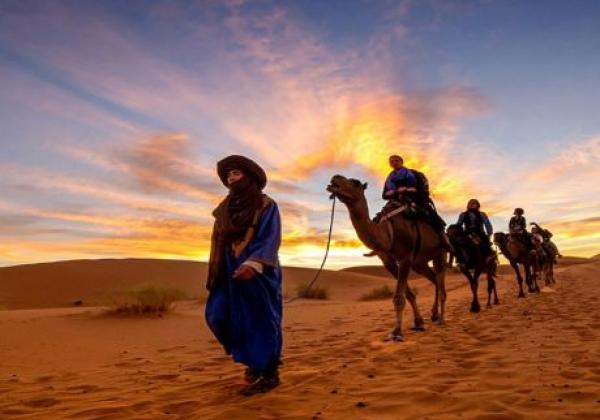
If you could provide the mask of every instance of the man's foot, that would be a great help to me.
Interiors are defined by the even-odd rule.
[[[247,384],[251,384],[258,380],[260,376],[260,373],[255,370],[247,367],[244,373],[244,379]]]
[[[240,394],[244,396],[251,396],[256,394],[268,392],[276,387],[280,384],[278,373],[273,375],[262,375],[253,382],[247,385],[240,390]]]

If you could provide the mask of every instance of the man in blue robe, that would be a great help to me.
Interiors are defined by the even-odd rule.
[[[232,155],[217,163],[217,173],[230,192],[214,211],[215,221],[213,231],[207,285],[209,292],[205,313],[207,323],[214,335],[234,361],[247,366],[245,377],[247,384],[241,391],[245,396],[267,391],[279,385],[278,367],[280,363],[282,344],[282,274],[278,258],[278,251],[281,239],[280,217],[277,204],[269,197],[262,193],[267,181],[265,172],[253,161],[242,156]]]

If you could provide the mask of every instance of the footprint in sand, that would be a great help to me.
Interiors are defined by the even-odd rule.
[[[97,391],[101,388],[100,387],[95,385],[91,385],[83,384],[85,385],[80,385],[68,387],[67,390],[68,391],[83,393],[83,394]]]
[[[170,380],[178,378],[181,375],[179,374],[160,374],[158,375],[150,376],[149,379],[160,380]]]
[[[73,414],[71,417],[96,418],[102,418],[108,416],[120,415],[116,418],[127,418],[128,416],[126,415],[130,408],[126,406],[120,406],[118,407],[106,407],[90,409],[84,410]]]
[[[187,372],[200,372],[205,370],[205,368],[203,367],[197,367],[193,366],[191,367],[187,367],[182,369],[182,371]]]
[[[37,399],[26,400],[28,401],[23,401],[23,404],[29,407],[38,408],[45,408],[53,406],[60,403],[60,400],[59,400],[52,398],[35,398]]]
[[[178,350],[186,348],[186,346],[184,345],[177,345],[179,346],[175,346],[167,348],[158,349],[157,351],[160,353],[168,352],[171,351]]]
[[[196,401],[190,400],[192,401],[185,401],[169,404],[163,407],[162,411],[169,414],[188,414],[197,409],[201,408],[203,405],[200,401]]]
[[[30,414],[33,412],[24,410],[18,409],[5,409],[0,413],[9,416],[18,416],[23,415]]]
[[[41,376],[35,379],[35,382],[38,383],[45,383],[50,381],[54,379],[56,377],[52,375],[47,375],[45,376]]]
[[[562,370],[560,373],[561,376],[568,379],[578,379],[582,378],[585,374],[582,372],[578,370]]]

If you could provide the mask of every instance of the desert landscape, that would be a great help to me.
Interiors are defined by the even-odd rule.
[[[232,364],[205,325],[203,314],[203,278],[207,265],[194,262],[159,260],[83,260],[0,268],[0,355],[0,417],[17,419],[64,418],[99,419],[229,419],[240,418],[313,419],[362,418],[385,419],[412,418],[466,418],[489,419],[548,418],[592,419],[600,417],[600,350],[599,339],[600,258],[563,258],[557,268],[557,286],[519,300],[514,275],[507,267],[501,267],[498,283],[501,304],[477,314],[469,313],[470,292],[467,281],[459,274],[449,274],[447,324],[440,326],[427,322],[426,332],[408,332],[404,343],[384,341],[394,321],[391,300],[359,301],[360,297],[384,285],[393,286],[393,281],[378,267],[358,267],[337,271],[325,270],[316,284],[328,291],[328,300],[299,299],[284,306],[284,354],[281,385],[270,393],[245,398],[237,393],[242,383],[242,366]],[[110,315],[102,304],[115,292],[141,285],[171,286],[183,291],[188,299],[178,302],[173,312],[161,317],[126,317]],[[286,268],[284,272],[285,295],[294,296],[297,286],[310,280],[316,271],[305,268]],[[433,286],[416,277],[410,282],[417,289],[419,306],[426,315],[432,302]],[[480,287],[480,297],[484,295],[485,281]],[[413,320],[406,315],[407,329]]]
[[[600,0],[326,0],[1,0],[0,13],[0,420],[150,420],[357,419],[600,420],[600,58]],[[518,262],[527,273],[523,292],[511,267]]]

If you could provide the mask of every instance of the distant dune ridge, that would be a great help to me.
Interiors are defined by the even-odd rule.
[[[207,263],[184,260],[152,259],[135,259],[108,259],[74,260],[22,265],[0,268],[0,305],[9,309],[20,309],[66,307],[74,306],[76,302],[84,306],[101,306],[109,304],[114,295],[141,286],[167,286],[181,290],[188,299],[195,299],[205,296],[206,292],[204,286],[207,270]],[[357,299],[370,289],[386,284],[393,286],[392,278],[381,265],[350,267],[339,270],[324,270],[319,277],[318,284],[331,289],[331,299]],[[316,272],[313,268],[284,267],[284,293],[288,296],[292,296],[299,285],[311,281]],[[566,257],[561,260],[561,266],[588,262],[588,258],[574,257]],[[499,273],[504,274],[512,273],[512,267],[501,265]],[[420,277],[411,272],[411,280]],[[426,284],[425,280],[417,283]]]
[[[383,341],[394,324],[391,300],[358,303],[357,298],[382,285],[394,286],[392,278],[371,267],[323,272],[318,284],[328,289],[329,301],[299,300],[284,306],[284,344],[281,386],[267,394],[248,398],[236,394],[242,383],[242,367],[231,362],[205,325],[200,301],[179,302],[174,313],[162,318],[124,318],[104,315],[104,308],[80,307],[0,311],[0,418],[158,419],[347,418],[400,419],[458,417],[484,419],[555,418],[597,419],[600,412],[600,314],[595,310],[600,302],[600,258],[587,259],[565,259],[556,271],[557,287],[519,300],[513,273],[499,275],[498,284],[501,304],[475,315],[468,312],[471,295],[466,279],[452,272],[448,277],[447,325],[437,326],[427,320],[425,333],[408,331],[413,316],[405,316],[406,342],[396,343]],[[0,269],[0,296],[14,306],[70,306],[73,299],[102,299],[104,291],[155,283],[181,288],[191,296],[201,293],[207,264],[184,261],[138,260],[101,260],[51,263]],[[285,268],[284,281],[289,292],[313,277],[315,269]],[[421,311],[426,318],[432,305],[433,287],[422,279],[413,279]],[[480,296],[485,293],[485,280],[480,289]]]
[[[0,304],[10,309],[19,309],[65,307],[74,306],[75,302],[81,302],[82,306],[101,306],[109,304],[114,295],[141,286],[167,286],[181,290],[188,299],[195,299],[206,295],[204,286],[207,270],[207,263],[182,260],[140,259],[100,259],[98,260],[76,260],[24,265],[0,268]],[[391,283],[391,279],[384,273],[373,271],[373,275],[364,274],[347,271],[341,278],[338,271],[324,270],[319,277],[319,285],[333,289],[331,298],[358,298],[365,288],[376,287],[386,283]],[[284,293],[289,296],[294,295],[298,285],[314,279],[315,270],[310,268],[284,267]],[[383,275],[389,279],[383,279],[378,275]]]

